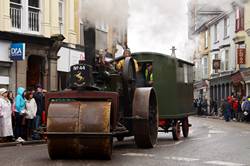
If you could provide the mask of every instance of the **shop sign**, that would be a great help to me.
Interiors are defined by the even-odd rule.
[[[10,59],[14,61],[23,60],[25,59],[25,43],[12,43],[10,47]]]
[[[231,79],[234,84],[237,84],[241,82],[242,80],[243,82],[243,78],[242,77],[241,72],[237,72],[237,73],[232,74]]]
[[[245,64],[246,62],[245,57],[246,59],[246,49],[244,48],[238,48],[237,50],[237,54],[238,64]]]
[[[214,59],[213,62],[213,69],[215,70],[219,70],[220,68],[221,61],[218,59]]]

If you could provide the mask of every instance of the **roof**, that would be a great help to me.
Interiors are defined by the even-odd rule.
[[[190,62],[186,61],[182,59],[176,58],[169,55],[164,54],[155,52],[136,52],[131,54],[133,55],[131,56],[142,55],[153,55],[151,54],[155,55],[169,58],[173,59],[177,59],[177,61],[190,65],[194,66],[194,64]]]

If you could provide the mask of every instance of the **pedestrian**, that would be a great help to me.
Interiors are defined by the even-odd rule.
[[[0,137],[5,137],[3,138],[7,141],[11,141],[13,137],[13,131],[12,124],[11,113],[12,115],[11,108],[11,103],[9,99],[8,98],[8,93],[6,89],[5,88],[1,88],[0,91]]]
[[[37,109],[37,105],[35,99],[34,100],[32,91],[28,91],[26,94],[25,99],[26,97],[26,117],[25,115],[26,121],[26,132],[27,130],[26,134],[27,134],[26,136],[27,140],[31,140],[32,138],[33,131],[34,127],[34,119],[36,115]]]
[[[247,122],[248,121],[250,120],[250,97],[249,95],[243,104],[242,103],[242,108],[244,116],[244,118]]]
[[[197,102],[197,114],[199,115],[203,115],[202,112],[202,99],[200,97]]]
[[[214,108],[214,112],[215,116],[218,116],[218,110],[217,105],[217,101],[214,101],[213,108],[214,106],[213,110]]]
[[[9,99],[11,103],[12,117],[12,126],[14,132],[15,129],[15,99],[14,95],[12,91],[8,91],[8,99]]]
[[[236,120],[237,115],[238,111],[238,104],[239,106],[238,101],[236,97],[233,97],[232,104],[232,119],[235,120]]]
[[[42,120],[42,115],[44,108],[44,97],[42,91],[43,90],[41,84],[37,84],[36,87],[36,92],[33,94],[35,95],[33,95],[37,105],[37,110],[35,120],[35,129],[38,130],[40,129],[42,122],[41,124]],[[36,138],[34,139],[40,139],[38,135],[39,134],[34,134],[37,136],[35,136]]]
[[[231,117],[232,107],[229,101],[230,101],[230,99],[229,97],[226,101],[226,99],[224,100],[222,108],[223,108],[224,120],[227,122],[229,122]]]
[[[145,66],[147,67],[145,71],[146,85],[146,86],[151,87],[153,84],[153,68],[152,63],[149,63]]]
[[[26,112],[26,102],[24,97],[25,95],[25,89],[23,87],[19,87],[17,90],[17,95],[15,101],[15,118],[16,122],[15,131],[15,136],[17,140],[16,141],[20,142],[24,141],[25,133],[24,126],[25,116],[24,116]]]

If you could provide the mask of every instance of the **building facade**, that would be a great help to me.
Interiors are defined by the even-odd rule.
[[[197,66],[202,66],[199,68],[197,68],[196,75],[198,75],[196,82],[201,82],[201,85],[206,86],[208,85],[208,99],[210,100],[217,101],[218,104],[228,96],[232,95],[242,97],[249,94],[250,71],[249,44],[249,28],[250,24],[249,1],[245,1],[239,5],[235,2],[231,3],[231,9],[223,12],[201,25],[196,31],[197,38],[201,38],[199,42],[196,42],[196,48],[204,48],[204,42],[209,41],[208,43],[207,50],[202,49],[196,50],[196,57],[194,63],[198,62]],[[204,76],[204,71],[208,71],[208,77]],[[204,79],[208,82],[206,84],[202,83]],[[207,61],[206,59],[206,55],[208,55]],[[204,63],[207,62],[207,65]],[[203,92],[204,95],[204,89]]]
[[[69,67],[74,64],[84,55],[84,29],[85,25],[79,17],[79,10],[80,0],[5,0],[0,2],[0,49],[1,53],[0,60],[0,87],[4,87],[15,92],[16,88],[20,86],[28,89],[33,88],[39,83],[46,89],[50,91],[54,91],[64,89],[66,85],[66,81],[68,77]],[[96,46],[97,52],[102,49],[113,54],[116,52],[116,48],[118,44],[125,46],[127,41],[126,37],[127,29],[120,30],[103,23],[96,25]],[[25,55],[22,60],[11,60],[10,57],[13,43],[18,43],[26,45],[24,51]]]
[[[1,65],[5,68],[9,67],[7,72],[3,73],[5,79],[3,86],[13,91],[18,87],[21,86],[25,88],[34,88],[35,85],[39,83],[46,89],[51,90],[57,90],[57,53],[62,44],[62,41],[72,43],[77,43],[77,30],[74,22],[77,11],[74,10],[74,3],[69,3],[72,1],[66,0],[57,0],[53,1],[47,0],[6,0],[0,2],[0,38],[2,49],[9,50],[12,43],[25,43],[25,56],[23,60],[15,61],[11,61],[9,57],[11,52],[7,51],[4,51],[4,55],[5,59],[1,59]]]

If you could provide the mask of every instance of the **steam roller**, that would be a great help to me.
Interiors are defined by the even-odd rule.
[[[48,141],[49,154],[51,158],[76,158],[96,156],[101,156],[105,158],[110,158],[112,150],[112,138],[110,132],[110,120],[111,102],[99,101],[87,101],[85,102],[65,102],[51,103],[49,107],[48,124],[48,131],[50,134]]]
[[[125,59],[124,67],[122,71],[118,71],[110,65],[97,63],[79,62],[79,64],[71,66],[70,77],[70,84],[68,89],[60,92],[51,92],[46,94],[45,102],[47,113],[47,136],[48,152],[51,159],[86,158],[111,159],[113,143],[113,138],[117,138],[121,142],[125,137],[134,136],[136,145],[140,148],[153,148],[157,141],[158,125],[158,114],[156,94],[152,87],[136,87],[136,77],[135,66],[133,58],[129,57]]]

